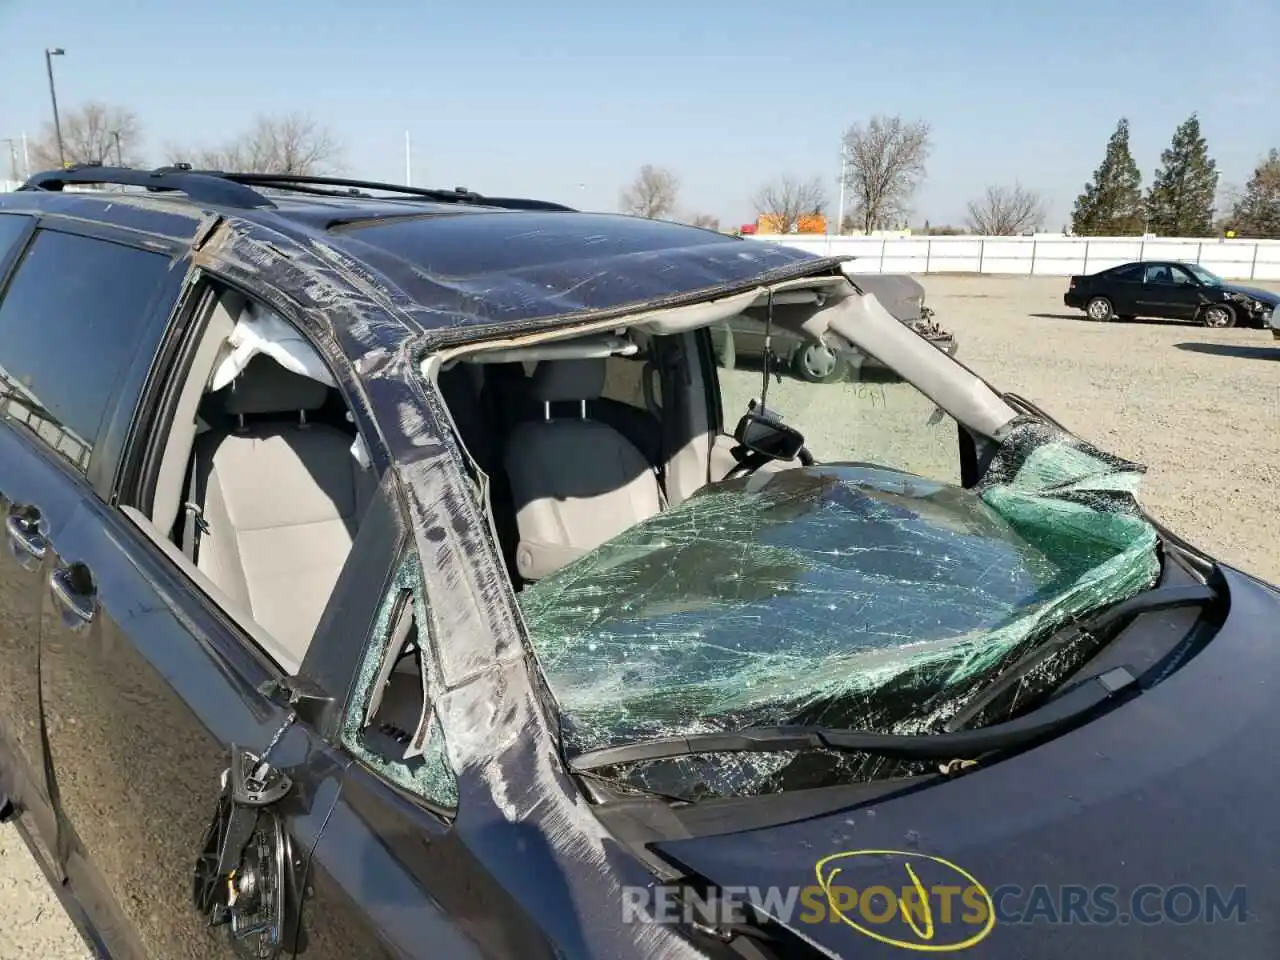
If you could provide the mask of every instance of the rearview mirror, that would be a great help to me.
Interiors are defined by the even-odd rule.
[[[774,460],[789,461],[795,459],[805,445],[805,438],[799,431],[773,418],[753,412],[747,412],[739,421],[734,436],[739,445],[749,451]]]

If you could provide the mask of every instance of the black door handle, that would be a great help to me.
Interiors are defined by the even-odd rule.
[[[6,522],[6,532],[15,552],[19,551],[37,560],[43,560],[47,549],[47,543],[39,528],[41,516],[37,508],[25,505],[13,505],[10,510]]]
[[[52,594],[54,598],[64,610],[78,620],[86,623],[92,620],[97,606],[96,588],[89,568],[81,562],[76,562],[58,567],[51,572],[49,580]]]

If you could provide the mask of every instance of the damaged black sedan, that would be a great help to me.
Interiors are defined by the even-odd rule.
[[[1144,468],[1083,441],[1025,399],[995,389],[849,281],[844,262],[674,224],[571,210],[551,203],[313,177],[93,168],[42,174],[0,200],[0,496],[9,546],[0,559],[0,776],[4,805],[89,941],[110,958],[694,958],[789,960],[965,950],[1007,958],[1272,956],[1278,919],[1270,885],[1280,843],[1269,823],[1280,655],[1268,628],[1280,613],[1277,589],[1208,557],[1146,515],[1137,498]],[[717,364],[712,332],[740,315],[842,357],[872,357],[896,377],[815,384]],[[105,185],[101,193],[62,192],[65,183]]]
[[[1124,264],[1091,274],[1071,276],[1063,299],[1066,306],[1082,310],[1094,321],[1127,320],[1146,317],[1197,322],[1212,329],[1242,326],[1267,328],[1280,301],[1280,296],[1273,292],[1229,282],[1198,264],[1181,262],[1144,261]]]

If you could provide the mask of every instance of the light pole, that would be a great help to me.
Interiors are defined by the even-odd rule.
[[[842,235],[846,192],[847,170],[847,146],[842,138],[840,152],[840,161],[838,218],[835,231],[836,235]]]
[[[117,167],[123,167],[120,134],[118,131],[112,131],[117,158]]]
[[[45,52],[47,69],[56,136],[58,145],[60,166],[65,169],[66,165],[64,147],[60,124],[52,64],[52,56],[65,56],[65,51],[61,48],[47,48]]]

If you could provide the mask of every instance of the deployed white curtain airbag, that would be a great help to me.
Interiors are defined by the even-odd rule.
[[[336,388],[336,379],[311,345],[293,326],[273,311],[250,300],[246,305],[222,347],[208,387],[208,391],[216,391],[230,384],[245,368],[254,356],[263,353],[291,372]],[[350,450],[362,469],[368,469],[372,463],[362,436],[358,432]]]
[[[223,355],[216,367],[209,386],[212,392],[223,388],[238,376],[254,356],[260,353],[267,355],[289,371],[334,387],[338,384],[313,347],[286,321],[274,312],[251,301],[241,313],[223,348]]]

